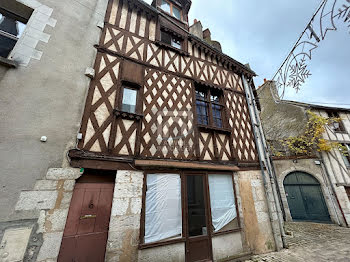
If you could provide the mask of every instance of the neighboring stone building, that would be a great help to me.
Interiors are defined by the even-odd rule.
[[[350,200],[348,196],[350,189],[350,159],[342,154],[339,150],[335,149],[330,152],[314,153],[314,156],[288,156],[289,152],[284,152],[286,156],[280,157],[273,157],[273,161],[282,199],[286,221],[298,220],[302,220],[326,222],[332,222],[344,226],[350,226]],[[301,134],[305,130],[308,119],[307,109],[308,110],[324,117],[341,117],[342,121],[339,125],[331,126],[327,126],[324,138],[328,140],[342,143],[350,150],[350,109],[328,107],[278,99],[275,83],[271,81],[267,81],[257,90],[258,96],[261,106],[261,111],[260,115],[267,140],[274,146],[277,151],[284,148],[278,148],[278,141],[282,139]]]
[[[1,193],[1,236],[0,257],[5,261],[78,261],[218,261],[281,249],[283,231],[279,214],[280,208],[275,196],[274,182],[259,163],[263,141],[257,136],[251,91],[255,74],[250,68],[223,54],[219,42],[212,40],[209,29],[203,31],[199,21],[189,28],[188,16],[191,0],[155,0],[151,6],[140,0],[52,1],[21,0],[2,6],[0,11],[11,20],[14,30],[5,27],[1,64],[5,65],[0,86],[3,100],[1,134],[5,139],[1,143],[3,173],[1,183],[5,191]]]
[[[55,218],[48,235],[43,237],[55,243],[62,233],[57,233],[60,221],[66,215],[70,199],[74,185],[74,179],[78,177],[79,170],[75,173],[66,173],[65,178],[72,179],[63,184],[63,179],[51,175],[70,170],[66,151],[75,145],[90,79],[84,74],[87,67],[92,67],[97,51],[93,46],[98,44],[104,17],[108,0],[81,0],[77,1],[65,0],[56,1],[42,0],[0,0],[0,154],[1,173],[0,178],[0,261],[19,261],[26,255],[26,261],[35,260],[42,242],[41,229],[37,227],[37,218],[46,214],[48,210],[55,207],[58,211],[49,215]],[[56,167],[55,172],[49,172],[47,180],[43,180],[50,167]],[[48,137],[46,142],[40,142],[42,136]],[[56,200],[57,193],[61,200],[60,205]],[[39,258],[45,258],[49,255],[42,253]],[[29,244],[26,252],[28,239]]]

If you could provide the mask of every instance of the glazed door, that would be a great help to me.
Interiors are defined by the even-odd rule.
[[[103,262],[104,260],[106,246],[108,234],[109,223],[112,203],[114,187],[114,183],[77,183],[74,190],[65,228],[58,260],[62,262]]]
[[[186,202],[187,212],[187,229],[186,254],[186,262],[199,261],[207,261],[211,260],[212,255],[211,244],[211,239],[208,230],[209,221],[208,220],[208,203],[206,195],[207,189],[206,191],[207,184],[205,179],[206,177],[202,175],[185,175],[186,182],[187,204]]]

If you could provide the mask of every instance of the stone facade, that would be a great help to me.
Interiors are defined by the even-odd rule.
[[[287,222],[292,220],[283,185],[284,178],[293,171],[301,171],[309,174],[315,178],[320,183],[323,195],[325,199],[330,216],[333,222],[345,226],[350,226],[350,200],[346,194],[345,187],[350,187],[350,172],[344,161],[342,156],[339,150],[335,149],[329,152],[315,153],[314,158],[304,157],[299,157],[296,159],[286,157],[274,158],[273,164],[275,168]],[[327,126],[323,138],[327,140],[346,144],[350,143],[350,109],[336,108],[307,104],[291,101],[287,101],[279,100],[276,94],[276,88],[275,83],[271,81],[266,81],[257,91],[261,106],[261,118],[266,137],[272,144],[276,141],[292,136],[297,136],[304,130],[308,120],[307,109],[323,117],[328,117],[327,112],[337,112],[342,120],[345,130],[340,132],[336,131],[331,127]]]
[[[110,223],[106,254],[106,261],[145,261],[149,262],[158,261],[164,261],[165,255],[168,261],[185,261],[185,243],[170,244],[159,247],[153,247],[139,250],[139,241],[142,199],[143,173],[138,171],[118,170],[116,176],[116,181]],[[212,240],[213,257],[215,261],[219,261],[252,251],[257,254],[275,250],[275,244],[269,220],[265,191],[261,177],[260,171],[244,171],[235,174],[236,193],[238,205],[238,209],[242,227],[241,231],[224,235],[214,236]]]
[[[48,170],[45,178],[37,181],[32,191],[22,191],[15,208],[17,213],[33,212],[38,214],[38,219],[31,222],[26,221],[9,222],[7,227],[3,229],[4,233],[0,253],[4,261],[22,261],[25,257],[25,261],[51,261],[57,259],[58,254],[61,242],[72,195],[76,179],[80,177],[82,173],[79,169],[65,168],[53,168]],[[15,240],[20,237],[21,241]],[[19,260],[12,260],[15,258]]]
[[[0,64],[0,81],[1,95],[0,101],[1,119],[0,135],[3,139],[0,144],[0,164],[3,168],[0,183],[2,187],[0,193],[0,222],[37,218],[37,214],[26,212],[27,216],[19,216],[14,209],[21,190],[33,190],[37,180],[44,178],[49,168],[60,168],[68,166],[66,150],[75,147],[83,107],[90,79],[84,75],[85,69],[92,66],[96,52],[92,45],[97,44],[102,30],[97,25],[103,20],[108,0],[79,1],[80,3],[74,1],[20,0],[19,4],[33,10],[25,29],[9,57],[10,60],[17,62],[18,68],[10,68]],[[41,135],[48,137],[46,142],[40,142]]]
[[[62,235],[75,181],[81,172],[68,168],[67,150],[75,147],[82,111],[90,79],[84,75],[85,69],[92,66],[96,51],[92,46],[98,42],[102,30],[98,27],[103,21],[108,0],[78,1],[17,0],[17,4],[33,10],[23,33],[7,59],[18,67],[9,68],[2,62],[0,66],[0,85],[1,93],[0,100],[1,120],[0,133],[1,138],[0,149],[1,183],[0,198],[0,261],[54,261],[57,256]],[[40,142],[41,135],[48,137],[46,142]],[[18,242],[18,234],[23,236]]]

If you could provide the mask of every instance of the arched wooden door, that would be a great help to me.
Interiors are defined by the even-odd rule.
[[[289,207],[293,220],[311,221],[320,222],[331,222],[329,213],[323,195],[319,182],[315,178],[308,174],[303,172],[293,172],[286,177],[284,181],[284,186]]]

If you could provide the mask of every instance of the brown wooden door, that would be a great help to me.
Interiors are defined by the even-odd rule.
[[[209,219],[206,176],[202,175],[186,175],[186,190],[187,226],[186,256],[186,262],[199,261],[208,261],[212,259],[211,237],[208,228],[209,223]]]
[[[104,260],[106,246],[108,234],[109,224],[114,188],[114,184],[110,183],[77,183],[74,190],[70,207],[61,245],[58,261],[63,262],[103,262]]]

